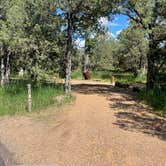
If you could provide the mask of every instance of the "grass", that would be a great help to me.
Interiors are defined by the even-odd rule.
[[[161,114],[159,115],[166,116],[166,88],[157,88],[153,90],[147,92],[146,90],[142,90],[139,94],[139,99],[146,104],[150,105],[150,106],[155,109],[153,110],[159,113]]]
[[[115,77],[116,82],[129,83],[137,83],[137,82],[141,83],[145,83],[146,81],[146,75],[140,74],[136,77],[131,73],[127,72],[121,72],[111,71],[105,70],[107,71],[90,71],[92,81],[93,80],[94,80],[106,82],[110,82],[110,79],[112,75]],[[72,73],[72,79],[83,79],[82,73],[81,70],[77,70]]]
[[[83,79],[83,76],[81,70],[76,70],[72,72],[71,77],[73,79]]]
[[[29,83],[29,81],[24,81],[13,80],[11,83],[3,88],[0,88],[0,115],[6,115],[23,114],[28,111],[27,110],[27,83]],[[32,107],[33,111],[39,111],[46,108],[51,105],[53,105],[57,106],[70,101],[72,100],[72,96],[65,96],[64,93],[63,85],[59,84],[43,83],[37,84],[33,84],[32,82],[32,95],[33,105]],[[63,96],[59,101],[58,96]]]

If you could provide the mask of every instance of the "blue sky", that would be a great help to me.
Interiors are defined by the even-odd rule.
[[[113,20],[110,20],[106,17],[101,17],[99,20],[99,21],[101,24],[102,25],[108,29],[108,33],[107,33],[110,37],[117,38],[117,37],[123,29],[126,29],[129,25],[128,17],[124,15],[120,14],[118,14],[114,16]],[[84,47],[85,43],[84,39],[80,38],[78,38],[75,43],[76,43],[76,45],[80,47]],[[61,14],[60,15],[64,13],[61,9],[57,9],[56,12],[57,14]]]
[[[115,15],[113,20],[111,21],[109,21],[106,17],[102,17],[100,20],[101,24],[107,28],[108,28],[109,31],[114,38],[118,37],[117,36],[122,30],[127,28],[129,24],[128,19],[128,17],[124,15],[118,14],[120,15]]]
[[[129,25],[128,17],[124,15],[118,14],[120,15],[115,15],[113,20],[109,21],[107,17],[103,17],[99,19],[99,21],[102,25],[108,29],[108,31],[107,35],[111,36],[109,37],[117,38],[117,37],[122,30],[127,28]],[[76,45],[80,47],[84,47],[85,43],[84,39],[78,38],[76,41]]]
[[[109,21],[107,17],[103,17],[99,19],[99,22],[101,22],[101,24],[107,28],[112,36],[112,37],[116,38],[118,35],[122,30],[127,28],[129,23],[128,21],[128,17],[124,15],[120,14],[118,14],[114,16],[113,20]],[[61,14],[60,15],[64,13],[61,9],[58,9],[56,10],[57,14]]]

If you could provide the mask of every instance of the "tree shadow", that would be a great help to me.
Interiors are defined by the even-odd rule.
[[[122,129],[130,131],[141,132],[152,136],[156,136],[161,139],[166,141],[166,120],[157,117],[153,117],[146,114],[140,114],[133,112],[119,112],[114,115],[118,118],[114,124],[118,126]]]
[[[82,84],[72,85],[73,92],[74,91],[78,92],[76,93],[88,94],[86,95],[91,94],[96,94],[103,95],[108,97],[111,93],[118,93],[127,94],[133,96],[132,92],[130,92],[122,88],[112,87],[114,86],[103,84],[90,84],[86,83],[88,84]]]
[[[166,141],[166,119],[159,116],[153,112],[152,111],[151,109],[136,102],[132,102],[130,103],[126,98],[126,102],[123,98],[123,100],[116,100],[113,105],[110,105],[111,108],[115,110],[115,112],[114,114],[116,118],[116,122],[113,124],[119,126],[120,128],[125,130],[137,132],[141,132],[152,136],[156,136],[161,139]]]
[[[156,136],[160,139],[166,141],[166,119],[161,117],[152,111],[151,109],[144,105],[140,104],[137,100],[137,95],[130,90],[122,88],[113,87],[109,85],[101,85],[95,84],[97,85],[85,84],[81,84],[77,85],[74,85],[72,89],[78,93],[87,94],[96,94],[105,96],[110,102],[110,107],[113,112],[114,110],[114,116],[116,117],[116,121],[113,124],[124,130],[135,132],[139,132],[147,134],[151,136]],[[112,94],[116,94],[119,96],[114,95]]]

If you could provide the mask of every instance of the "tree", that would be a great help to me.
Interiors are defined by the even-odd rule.
[[[22,66],[21,67],[25,68],[28,72],[31,78],[31,79],[36,81],[40,79],[44,76],[45,77],[43,73],[48,73],[51,69],[52,73],[54,72],[59,72],[60,68],[60,64],[61,54],[63,50],[63,44],[61,41],[61,37],[62,33],[60,33],[59,22],[58,17],[55,17],[50,13],[51,7],[47,0],[42,1],[44,0],[37,1],[33,0],[26,1],[25,8],[25,9],[27,16],[24,25],[25,39],[26,37],[25,47],[21,48],[24,55],[24,59],[20,60],[23,62],[20,62]]]
[[[21,36],[22,32],[22,28],[24,15],[25,14],[22,7],[22,1],[18,0],[14,3],[11,1],[1,1],[1,5],[0,3],[2,14],[2,18],[0,21],[1,28],[0,29],[0,33],[1,57],[1,83],[2,87],[5,83],[9,82],[10,69],[11,53],[19,36]]]
[[[164,21],[166,14],[165,10],[166,4],[164,0],[159,0],[161,1],[155,0],[147,0],[143,2],[142,1],[130,0],[128,1],[124,0],[121,7],[120,8],[121,13],[125,14],[126,15],[138,25],[145,30],[147,39],[149,44],[148,43],[149,50],[147,54],[147,61],[148,65],[147,74],[147,90],[152,89],[154,88],[155,78],[155,59],[156,55],[154,53],[158,46],[166,37],[166,29]]]
[[[65,29],[67,38],[66,43],[66,55],[65,53],[66,61],[66,69],[65,88],[65,92],[70,94],[71,90],[71,59],[73,44],[73,37],[74,33],[81,32],[82,32],[82,29],[86,26],[87,27],[93,23],[95,24],[96,20],[102,16],[104,13],[104,15],[108,14],[110,9],[109,8],[112,3],[112,2],[106,0],[100,1],[102,0],[94,0],[88,1],[90,0],[84,1],[68,0],[62,1],[60,0],[55,3],[56,9],[57,9],[55,13],[60,16],[63,21],[61,22],[65,23],[60,26]]]
[[[89,55],[91,51],[95,46],[92,45],[95,44],[93,39],[91,39],[92,34],[104,34],[108,31],[101,25],[101,22],[99,21],[101,17],[106,17],[110,20],[112,19],[112,15],[116,12],[116,5],[120,2],[118,1],[101,1],[103,2],[98,1],[98,4],[94,3],[95,4],[91,4],[91,10],[87,10],[86,12],[86,16],[82,19],[83,25],[81,26],[82,30],[82,33],[84,33],[85,46],[84,50],[83,59],[83,65],[82,69],[84,73],[85,72],[88,71],[89,65]]]
[[[9,74],[10,68],[12,72],[16,73],[22,68],[28,72],[28,77],[29,75],[32,80],[36,81],[45,77],[45,73],[54,72],[58,72],[62,69],[60,64],[63,51],[64,44],[63,42],[64,38],[64,34],[60,30],[59,22],[58,18],[50,14],[50,7],[48,4],[47,0],[24,0],[26,1],[18,0],[14,0],[10,1],[9,0],[5,1],[1,1],[1,16],[0,25],[0,32],[1,54],[2,55],[0,60],[4,63],[1,63],[1,73],[2,77],[1,82],[3,84],[5,83]]]
[[[146,56],[148,48],[148,43],[146,39],[144,38],[145,34],[143,30],[141,28],[137,28],[134,24],[132,25],[131,25],[126,29],[121,32],[118,37],[118,42],[121,48],[121,49],[116,50],[118,51],[117,56],[122,56],[118,58],[124,59],[122,60],[121,61],[121,65],[123,65],[124,70],[126,70],[131,71],[136,77],[140,71],[146,67]]]
[[[90,55],[91,53],[90,60],[91,61],[90,66],[91,70],[95,71],[98,70],[108,70],[112,69],[113,65],[113,58],[114,42],[115,42],[111,36],[110,38],[110,34],[106,33],[107,34],[99,34],[95,36],[95,38],[90,42],[93,42],[94,47],[90,50]]]

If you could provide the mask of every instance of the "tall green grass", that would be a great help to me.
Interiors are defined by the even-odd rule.
[[[12,82],[8,85],[2,88],[0,88],[0,115],[4,115],[8,114],[11,115],[21,113],[21,114],[27,112],[27,83],[29,83],[29,81],[20,81],[16,80],[14,81],[10,81]],[[55,105],[59,104],[59,103],[56,98],[58,96],[64,95],[64,92],[63,85],[58,84],[44,83],[34,84],[36,83],[31,83],[32,85],[32,89],[33,111],[37,111],[45,108],[51,105],[55,104]],[[70,96],[65,99],[69,100]]]
[[[154,111],[159,112],[161,115],[166,116],[166,88],[156,88],[156,89],[148,91],[144,90],[142,90],[139,94],[139,96],[140,100],[149,105],[153,108],[154,108]]]
[[[74,79],[83,79],[82,71],[80,70],[76,70],[71,73],[71,78]]]
[[[140,74],[136,77],[131,73],[127,72],[123,72],[111,71],[105,70],[107,71],[90,71],[92,81],[93,80],[94,80],[106,82],[110,82],[112,74],[115,78],[116,82],[127,83],[137,83],[137,82],[141,83],[145,83],[146,81],[146,75],[144,74]],[[77,70],[72,72],[72,79],[83,79],[82,73],[81,70]]]

